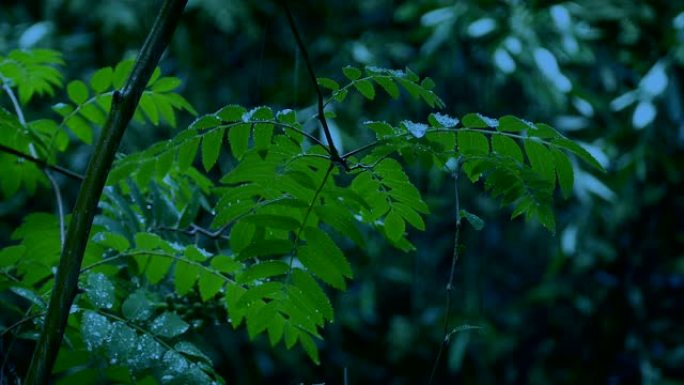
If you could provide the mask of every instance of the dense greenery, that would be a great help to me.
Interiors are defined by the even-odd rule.
[[[681,333],[671,312],[678,304],[671,291],[681,289],[682,220],[674,217],[677,186],[681,181],[681,108],[676,78],[684,56],[684,13],[673,12],[671,3],[647,5],[632,2],[542,5],[414,1],[393,9],[386,3],[296,5],[293,11],[312,57],[310,64],[297,49],[283,10],[275,4],[207,2],[191,2],[169,53],[149,80],[106,185],[82,266],[78,293],[54,372],[60,383],[169,383],[340,382],[347,371],[352,382],[423,383],[435,368],[435,384],[457,379],[466,383],[672,382],[681,377]],[[135,62],[121,59],[122,52],[138,49],[155,10],[153,2],[103,3],[86,12],[83,4],[46,1],[39,7],[23,4],[3,6],[11,32],[0,43],[0,79],[4,88],[0,121],[2,210],[0,263],[2,298],[2,382],[22,377],[45,311],[80,175],[109,112],[114,92],[123,86]],[[307,65],[316,69],[325,114],[317,109],[316,87],[308,79]],[[348,15],[350,22],[340,29],[319,21]],[[576,196],[554,208],[553,195]],[[534,219],[526,223],[506,220],[512,213]],[[552,123],[532,123],[509,114]],[[473,226],[460,230],[461,217]],[[579,144],[568,137],[594,141]]]

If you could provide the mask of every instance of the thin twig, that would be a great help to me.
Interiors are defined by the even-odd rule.
[[[185,229],[174,227],[169,227],[163,226],[155,228],[155,230],[164,231],[170,231],[182,233],[188,235],[196,235],[200,234],[212,239],[221,238],[227,239],[230,238],[222,234],[226,230],[229,225],[225,225],[214,231],[211,231],[200,226],[195,224],[191,224],[189,228]]]
[[[302,223],[297,232],[295,236],[294,243],[289,262],[289,268],[287,278],[288,282],[291,275],[294,258],[295,254],[297,253],[298,243],[301,237],[302,232],[306,226],[306,223],[317,201],[319,196],[327,182],[328,179],[334,167],[334,163],[331,161],[330,165],[329,165],[323,178],[321,183],[315,192],[310,205],[308,206],[302,221]]]
[[[65,236],[65,219],[64,208],[60,188],[53,175],[52,175],[48,166],[44,166],[44,173],[49,180],[53,188],[55,194],[60,226],[60,250],[64,246]],[[27,123],[22,108],[12,90],[5,81],[3,84],[3,88],[9,97],[14,107],[18,120],[22,127],[27,128]],[[37,159],[37,152],[32,142],[29,145],[29,150],[32,158]]]
[[[51,165],[46,161],[21,152],[7,146],[0,144],[0,151],[19,157],[34,163],[40,166],[57,172],[76,180],[81,181],[84,179],[84,176],[66,168],[56,165]]]
[[[3,81],[3,88],[9,97],[14,108],[19,122],[24,126],[25,126],[26,121],[19,103],[11,88],[7,83]]]
[[[17,321],[13,324],[8,327],[1,332],[0,333],[0,339],[4,337],[8,332],[17,327],[23,324],[40,316],[46,315],[45,314],[45,312],[40,312],[29,316],[25,316],[25,317]]]
[[[443,339],[433,365],[428,385],[432,385],[442,355],[444,350],[449,344],[451,335],[449,331],[449,322],[451,315],[451,298],[454,285],[455,268],[459,257],[459,243],[461,222],[459,190],[458,186],[459,164],[459,159],[457,159],[455,168],[452,175],[454,179],[454,187],[456,219],[454,237],[454,242],[449,277],[446,289],[445,312],[443,330]]]
[[[44,170],[45,174],[49,180],[52,185],[55,196],[57,206],[59,222],[60,234],[60,251],[63,247],[65,242],[65,215],[63,201],[60,188],[50,170]]]
[[[252,120],[247,123],[254,124],[258,124],[260,123],[269,124],[291,130],[304,136],[316,143],[320,145],[324,148],[329,152],[329,150],[325,144],[319,139],[307,132],[297,128],[290,124],[279,122],[275,122],[271,120]],[[244,122],[234,122],[236,123],[225,124],[217,126],[217,128],[221,127],[230,128],[240,124],[244,124]]]
[[[318,118],[321,124],[329,149],[333,162],[340,163],[346,170],[346,162],[339,154],[332,137],[324,112],[324,103],[323,96],[310,60],[307,49],[302,40],[297,28],[291,12],[288,6],[287,1],[283,0],[281,3],[284,9],[291,29],[306,65],[311,81],[316,91],[317,96]]]

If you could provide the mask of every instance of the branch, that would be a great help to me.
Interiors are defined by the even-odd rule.
[[[46,385],[61,343],[70,309],[77,291],[77,285],[84,253],[99,200],[121,139],[126,128],[133,115],[145,87],[150,78],[180,19],[187,0],[165,0],[141,50],[131,73],[123,90],[114,92],[110,111],[87,169],[85,178],[82,184],[69,225],[44,325],[37,343],[24,385]]]
[[[452,255],[450,272],[448,282],[446,288],[446,298],[443,331],[443,339],[434,362],[430,377],[428,384],[432,385],[442,355],[444,350],[448,345],[453,331],[449,333],[449,321],[451,313],[451,298],[454,285],[454,277],[456,264],[459,258],[459,243],[461,223],[460,204],[459,190],[458,186],[459,164],[459,159],[457,159],[457,163],[452,175],[454,179],[454,187],[455,203],[456,219],[454,237],[454,243]]]
[[[34,163],[40,166],[60,173],[64,175],[77,180],[81,181],[85,178],[83,176],[73,171],[63,167],[56,165],[51,165],[46,161],[21,152],[7,146],[0,144],[0,151],[11,154],[29,161]]]
[[[329,147],[329,151],[333,162],[341,164],[346,170],[347,168],[345,159],[340,156],[334,144],[324,113],[324,105],[323,96],[317,81],[306,47],[303,42],[297,28],[291,12],[287,4],[287,1],[280,1],[284,9],[291,29],[304,60],[312,83],[317,94],[318,118],[320,122]]]

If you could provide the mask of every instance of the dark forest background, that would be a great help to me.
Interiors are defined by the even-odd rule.
[[[684,3],[679,1],[579,0],[568,2],[532,1],[340,0],[334,1],[293,1],[291,5],[318,76],[340,78],[340,68],[348,64],[411,69],[434,80],[451,116],[477,111],[494,117],[509,114],[552,125],[565,134],[584,143],[608,170],[607,175],[576,167],[575,195],[570,199],[556,201],[558,232],[552,235],[537,223],[509,219],[511,210],[484,196],[481,186],[461,182],[461,205],[487,221],[482,232],[467,227],[461,235],[465,250],[457,265],[451,326],[481,326],[453,334],[434,383],[496,384],[684,384],[684,115]],[[272,349],[264,336],[250,343],[244,330],[216,324],[194,337],[229,383],[343,383],[346,369],[349,384],[426,384],[440,343],[455,219],[452,182],[439,172],[415,166],[409,168],[431,209],[426,231],[410,234],[418,251],[405,254],[376,239],[349,254],[356,275],[348,291],[335,296],[336,321],[325,330],[320,366],[313,365],[300,350]],[[281,8],[272,1],[192,0],[161,66],[184,81],[183,95],[202,113],[231,103],[304,109],[313,106],[315,94]],[[138,51],[159,5],[159,1],[3,0],[0,6],[0,55],[20,47],[46,47],[64,52],[68,79],[86,79],[99,67],[113,65]],[[337,112],[333,127],[345,149],[370,139],[357,127],[365,120],[424,120],[430,111],[409,99],[380,98],[364,104],[359,97]],[[0,244],[7,245],[11,233],[30,210],[53,211],[53,200],[19,194],[0,204]],[[122,150],[132,152],[171,135],[171,130],[133,125],[126,134]],[[82,147],[61,160],[70,168],[83,171],[90,148]],[[48,101],[36,101],[28,115],[50,114]],[[63,193],[72,201],[77,191],[74,185]]]

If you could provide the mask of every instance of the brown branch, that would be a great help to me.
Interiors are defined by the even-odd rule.
[[[179,21],[188,0],[165,0],[141,50],[131,74],[122,90],[114,92],[110,111],[87,169],[84,181],[81,186],[69,226],[44,324],[32,358],[25,382],[26,385],[43,385],[47,384],[61,343],[70,309],[77,291],[77,285],[84,253],[100,197],[124,132],[135,111],[141,96],[149,80]]]

